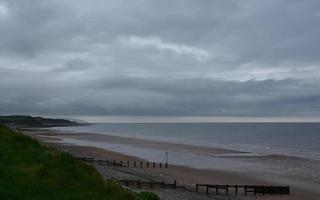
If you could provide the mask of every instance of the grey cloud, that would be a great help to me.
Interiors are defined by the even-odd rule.
[[[12,53],[30,58],[42,53],[42,51],[53,51],[64,46],[64,42],[77,35],[81,28],[80,22],[72,18],[72,10],[67,7],[49,0],[37,1],[21,0],[23,1],[4,1],[6,6],[8,7],[9,16],[7,19],[0,22],[1,42],[0,50],[4,54]]]
[[[228,1],[210,0],[197,1],[181,0],[140,0],[130,4],[124,0],[98,1],[81,1],[77,0],[63,1],[45,0],[41,1],[27,0],[0,0],[0,5],[8,11],[0,20],[0,113],[25,113],[99,115],[204,115],[237,116],[320,115],[319,98],[320,60],[318,54],[320,50],[319,42],[320,28],[320,2],[315,0],[305,1],[293,0],[275,1],[264,1],[252,0],[243,2],[232,0]]]
[[[274,80],[256,81],[252,80],[243,82],[235,81],[226,81],[200,78],[194,79],[137,78],[124,76],[111,78],[80,79],[64,77],[61,83],[61,77],[58,78],[52,75],[42,74],[47,72],[26,73],[23,82],[29,82],[23,86],[19,85],[17,79],[9,84],[8,80],[2,79],[0,90],[1,94],[7,94],[0,101],[1,113],[18,113],[16,112],[74,115],[152,115],[165,116],[169,115],[180,116],[190,115],[241,116],[246,115],[260,116],[315,115],[320,112],[320,107],[317,107],[320,99],[316,89],[319,87],[318,80],[306,81],[288,79],[278,81]],[[39,80],[43,75],[47,80]]]
[[[64,72],[81,71],[89,68],[89,63],[83,60],[74,59],[76,60],[71,60],[66,63],[62,66],[60,67],[56,67],[51,70],[54,72]]]

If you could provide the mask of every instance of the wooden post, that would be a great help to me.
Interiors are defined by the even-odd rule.
[[[247,197],[247,186],[244,186],[245,194]]]
[[[209,192],[209,189],[207,184],[205,187],[206,187],[206,194],[210,193]]]
[[[168,163],[166,161],[165,166],[165,168],[168,168]]]
[[[138,188],[141,189],[141,184],[140,179],[137,184],[138,184]]]
[[[162,163],[160,161],[159,166],[161,169],[162,167]]]
[[[218,194],[219,190],[219,185],[214,186],[216,187],[216,194]]]
[[[116,161],[114,159],[113,164],[115,168],[116,166]]]
[[[141,160],[140,162],[140,166],[142,169],[143,166],[143,162]]]
[[[235,192],[237,196],[238,194],[238,185],[235,185]]]
[[[226,185],[226,193],[228,196],[228,187],[230,186]]]
[[[198,184],[196,184],[196,192],[198,192]]]
[[[120,167],[123,167],[123,161],[121,159],[120,163]]]
[[[136,161],[134,161],[134,169],[136,166]]]
[[[155,168],[155,162],[153,162],[153,168]]]
[[[149,162],[147,160],[147,168],[149,168]]]
[[[173,187],[174,190],[176,187],[176,180],[174,180]]]
[[[165,162],[168,163],[168,152],[166,152],[165,156],[166,154],[165,158]]]
[[[256,186],[254,186],[254,197],[256,194]]]

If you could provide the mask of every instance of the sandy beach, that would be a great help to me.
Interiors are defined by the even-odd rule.
[[[131,178],[161,180],[169,181],[177,180],[178,184],[190,185],[191,186],[197,183],[214,184],[265,185],[289,185],[291,193],[289,196],[250,196],[246,197],[242,195],[238,197],[230,196],[234,199],[272,199],[276,200],[281,199],[285,200],[288,199],[296,200],[301,199],[319,199],[320,193],[320,176],[318,175],[320,167],[319,161],[295,157],[276,155],[261,156],[257,155],[253,155],[249,152],[245,152],[226,149],[195,146],[183,144],[176,144],[136,139],[105,135],[80,133],[55,132],[51,130],[37,129],[24,129],[24,133],[38,139],[44,143],[64,150],[78,157],[94,157],[98,159],[129,160],[151,160],[143,155],[140,156],[131,152],[129,148],[119,152],[116,147],[129,146],[133,148],[147,149],[146,151],[154,149],[178,152],[178,156],[192,152],[193,155],[204,156],[214,158],[216,165],[209,167],[200,164],[198,168],[193,162],[188,166],[179,161],[175,163],[169,160],[169,168],[150,168],[146,169],[128,168],[116,168],[95,164],[96,168],[107,178],[115,178],[120,179]],[[168,190],[161,190],[153,189],[159,194],[162,199],[229,199],[224,195],[208,195],[200,194],[190,191]],[[102,143],[111,144],[111,150],[104,146],[98,145]]]

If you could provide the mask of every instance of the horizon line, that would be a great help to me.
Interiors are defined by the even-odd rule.
[[[239,117],[225,116],[221,117],[215,116],[77,116],[63,116],[62,117],[75,119],[86,122],[91,123],[320,123],[320,117]]]

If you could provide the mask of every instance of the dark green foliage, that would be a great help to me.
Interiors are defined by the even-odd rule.
[[[158,196],[154,193],[150,192],[143,192],[139,193],[139,199],[142,200],[160,200]]]
[[[126,191],[119,185],[112,181],[106,182],[94,168],[79,161],[73,158],[69,154],[43,146],[36,141],[19,133],[16,133],[3,126],[0,126],[0,199],[11,200],[82,200],[103,200],[110,199],[129,200],[138,198],[136,194]]]

